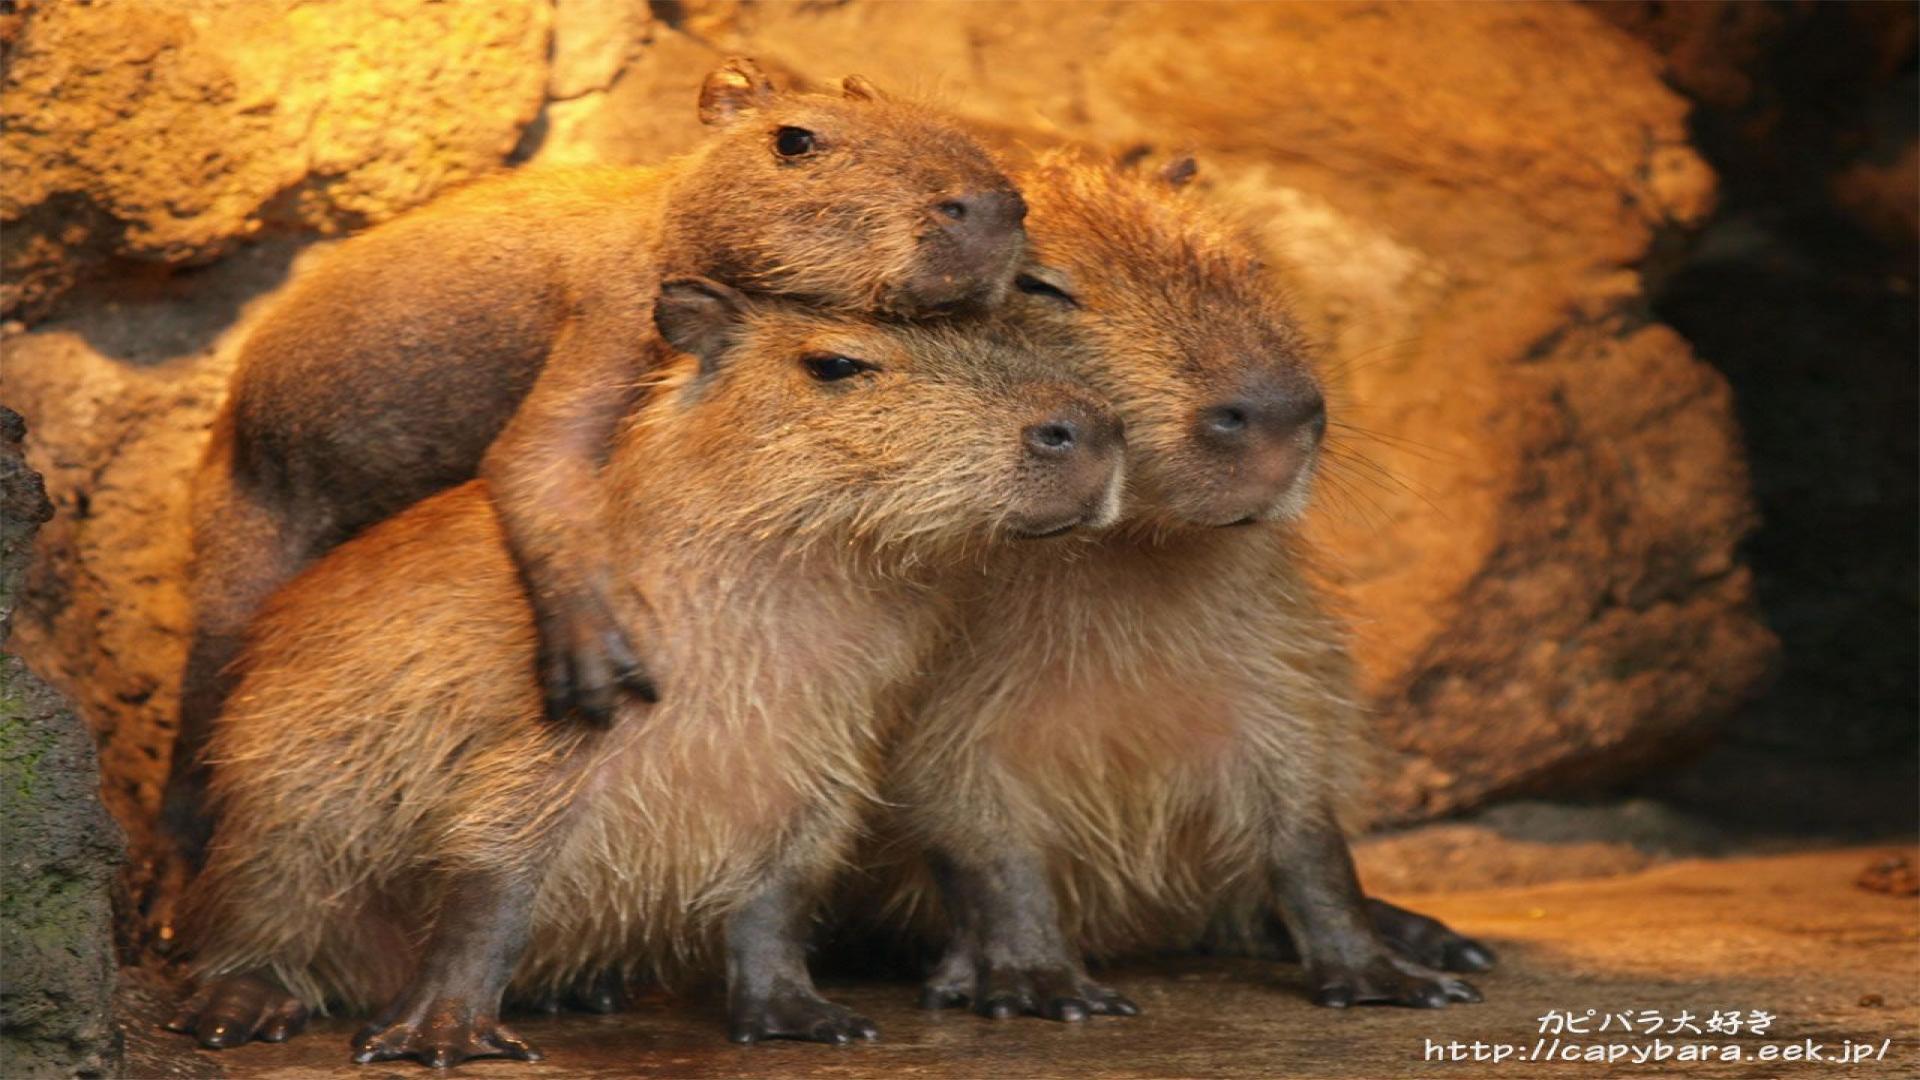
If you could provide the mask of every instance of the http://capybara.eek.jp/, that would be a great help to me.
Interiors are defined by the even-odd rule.
[[[1022,197],[978,143],[933,110],[886,97],[856,76],[834,94],[776,92],[753,62],[735,59],[706,77],[698,108],[713,133],[698,150],[655,167],[534,169],[483,182],[339,245],[249,335],[193,493],[192,635],[164,821],[191,866],[205,840],[203,745],[246,623],[267,595],[320,553],[411,503],[481,473],[488,480],[514,562],[536,609],[540,671],[549,714],[605,721],[624,690],[654,696],[654,674],[613,613],[620,602],[589,492],[614,432],[660,349],[648,315],[657,283],[668,274],[699,274],[754,292],[791,296],[824,309],[918,316],[993,302],[1005,294],[1023,249]]]
[[[1492,954],[1434,921],[1362,896],[1342,826],[1366,762],[1365,714],[1356,704],[1343,628],[1309,579],[1311,554],[1298,532],[1329,420],[1309,349],[1246,232],[1193,196],[1190,162],[1163,173],[1126,172],[1056,153],[1017,175],[1031,206],[1032,264],[1020,280],[1022,318],[1079,337],[1076,371],[1111,401],[1127,428],[1129,496],[1121,524],[1065,549],[999,551],[941,662],[918,692],[889,772],[888,803],[897,807],[876,850],[899,854],[888,897],[866,901],[912,926],[915,911],[929,914],[922,938],[952,937],[924,993],[926,1004],[1065,1019],[1133,1010],[1127,1000],[1087,977],[1082,957],[1207,945],[1297,956],[1317,1002],[1436,1006],[1479,998],[1454,972],[1485,969]]]
[[[359,1061],[415,1056],[437,1065],[486,1054],[528,1058],[535,1052],[497,1018],[503,992],[539,996],[605,967],[670,979],[725,967],[731,1035],[841,1041],[872,1033],[872,1025],[817,995],[803,953],[812,907],[872,806],[897,691],[922,670],[946,611],[941,578],[1009,543],[1112,522],[1122,486],[1121,428],[1093,397],[1048,373],[1019,342],[957,325],[868,322],[745,297],[715,282],[672,280],[658,302],[661,334],[686,356],[661,375],[614,445],[600,484],[613,564],[648,604],[624,609],[684,690],[651,707],[628,703],[611,729],[543,723],[533,620],[482,480],[428,499],[333,550],[271,598],[253,627],[211,747],[218,828],[188,904],[186,930],[201,987],[172,1024],[212,1047],[288,1037],[320,1005],[386,1006],[354,1042]]]

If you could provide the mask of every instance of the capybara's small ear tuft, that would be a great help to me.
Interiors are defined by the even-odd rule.
[[[886,96],[870,80],[863,76],[855,74],[846,77],[842,82],[843,95],[849,99],[864,101],[882,101]]]
[[[1184,155],[1170,161],[1159,169],[1159,178],[1173,188],[1183,188],[1191,182],[1197,174],[1198,167],[1196,159],[1190,155]]]
[[[765,107],[775,95],[771,80],[755,61],[744,56],[729,59],[705,78],[699,97],[699,116],[702,123],[711,126],[725,126],[758,109]]]
[[[733,288],[713,280],[696,276],[678,276],[663,280],[654,308],[654,322],[663,339],[676,349],[699,359],[701,375],[717,370],[731,345],[746,310],[746,299]]]

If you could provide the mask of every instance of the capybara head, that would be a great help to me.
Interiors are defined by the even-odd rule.
[[[1303,511],[1327,418],[1305,338],[1281,302],[1249,236],[1187,194],[1190,160],[1158,172],[1128,173],[1053,153],[1022,178],[1033,207],[1031,256],[1018,281],[1017,317],[1066,330],[1084,342],[1078,371],[1112,402],[1126,424],[1133,516],[1160,524],[1218,526],[1293,519]]]
[[[992,537],[1036,538],[1111,523],[1118,514],[1124,454],[1120,425],[1097,397],[1035,360],[1021,340],[981,320],[907,324],[825,314],[773,298],[752,298],[709,279],[685,277],[664,282],[654,312],[662,338],[694,360],[673,366],[635,422],[672,426],[663,436],[701,474],[695,484],[716,530],[730,525],[763,536],[799,536],[846,547],[887,548],[967,543]]]
[[[669,225],[702,259],[707,274],[755,291],[783,294],[836,308],[917,316],[963,306],[993,304],[1005,295],[1023,254],[1026,206],[1020,194],[978,142],[936,111],[891,99],[858,76],[846,78],[839,94],[779,93],[751,60],[733,59],[708,76],[700,95],[700,119],[716,131],[696,165],[678,179]]]

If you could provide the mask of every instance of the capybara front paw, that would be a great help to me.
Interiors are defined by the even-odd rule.
[[[650,704],[659,701],[658,689],[648,669],[639,658],[625,631],[600,604],[581,602],[562,606],[552,617],[541,621],[539,664],[547,716],[552,721],[574,716],[603,729],[611,725],[623,696],[630,694]]]
[[[473,1058],[502,1057],[529,1062],[541,1060],[543,1053],[493,1016],[477,1016],[461,1001],[436,1001],[415,1015],[389,1023],[377,1023],[361,1030],[353,1040],[353,1061],[359,1064],[413,1058],[432,1068],[448,1068]]]
[[[843,1044],[858,1039],[872,1040],[878,1038],[878,1030],[872,1021],[809,992],[787,991],[738,1002],[730,1008],[729,1037],[734,1042],[747,1043],[776,1038]]]
[[[1141,1010],[1122,994],[1096,982],[1072,967],[989,967],[979,979],[971,994],[957,999],[950,997],[935,1007],[970,1003],[977,1014],[996,1019],[1030,1016],[1065,1022],[1078,1022],[1094,1015],[1134,1016]]]
[[[1386,1004],[1422,1008],[1440,1008],[1455,1003],[1474,1003],[1483,1000],[1479,991],[1465,981],[1396,957],[1380,957],[1360,967],[1327,967],[1310,972],[1315,1003],[1327,1007],[1344,1007],[1361,1004]]]
[[[262,975],[244,974],[220,978],[198,989],[165,1025],[171,1031],[190,1034],[206,1049],[227,1049],[255,1039],[267,1042],[282,1042],[300,1032],[309,1018],[309,1008],[273,980]]]
[[[1495,965],[1497,959],[1493,950],[1481,943],[1458,933],[1438,920],[1376,899],[1368,901],[1371,920],[1380,936],[1400,954],[1423,966],[1447,972],[1476,973],[1488,971]]]

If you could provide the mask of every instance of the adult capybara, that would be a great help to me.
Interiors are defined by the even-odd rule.
[[[1086,975],[1082,957],[1199,945],[1292,944],[1305,962],[1316,1001],[1331,1005],[1376,1001],[1433,1006],[1478,999],[1472,986],[1429,967],[1480,970],[1491,954],[1429,919],[1362,897],[1341,823],[1362,771],[1367,737],[1339,624],[1308,578],[1310,551],[1298,535],[1328,416],[1309,350],[1245,233],[1183,190],[1191,162],[1162,175],[1132,175],[1055,154],[1018,177],[1031,206],[1032,267],[1020,280],[1026,319],[1079,337],[1077,371],[1111,400],[1127,428],[1130,491],[1121,524],[1062,549],[1002,551],[961,619],[964,629],[918,696],[890,772],[890,852],[931,852],[931,876],[900,873],[884,910],[946,913],[926,934],[956,929],[924,996],[929,1007],[968,1004],[989,1015],[1037,1014],[1063,1020],[1134,1008]]]
[[[884,98],[855,76],[836,95],[777,93],[753,63],[735,59],[706,78],[699,114],[716,132],[699,150],[656,167],[532,171],[480,184],[342,244],[248,339],[194,490],[192,596],[195,626],[183,682],[180,729],[163,817],[192,865],[206,836],[202,749],[244,627],[265,597],[321,552],[433,492],[485,475],[516,567],[535,606],[539,669],[550,715],[578,714],[605,723],[623,687],[652,698],[653,678],[613,613],[618,604],[590,491],[617,424],[658,350],[648,312],[662,276],[691,273],[833,309],[920,315],[994,300],[1004,294],[1023,248],[1021,197],[978,143],[929,109]]]
[[[920,672],[946,614],[943,568],[974,565],[1007,540],[1106,524],[1117,514],[1122,454],[1118,424],[1084,393],[1043,373],[1018,343],[957,327],[894,325],[828,317],[698,279],[673,279],[659,299],[660,332],[688,357],[660,378],[613,448],[600,485],[611,566],[649,605],[615,606],[615,618],[641,629],[682,689],[649,710],[631,703],[612,729],[546,724],[531,663],[537,630],[482,480],[433,497],[332,551],[270,599],[253,627],[211,746],[218,829],[188,905],[187,938],[202,986],[172,1025],[214,1048],[290,1036],[316,1006],[390,1004],[354,1042],[358,1061],[415,1056],[438,1066],[485,1054],[530,1058],[535,1051],[497,1021],[502,992],[553,992],[607,967],[660,977],[709,968],[724,953],[732,1036],[846,1040],[873,1028],[816,994],[803,955],[810,909],[871,807],[895,693]]]

